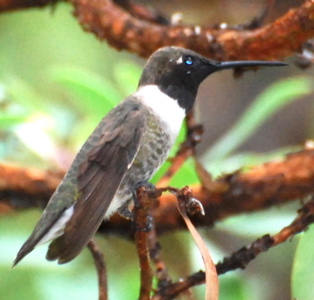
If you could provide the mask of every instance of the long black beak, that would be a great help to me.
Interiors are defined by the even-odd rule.
[[[252,67],[271,66],[284,66],[289,65],[283,62],[277,61],[231,61],[227,62],[217,62],[214,64],[217,68],[217,70],[227,69],[231,69],[241,67],[241,68],[246,67]]]

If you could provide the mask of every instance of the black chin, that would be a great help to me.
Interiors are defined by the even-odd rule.
[[[178,101],[179,106],[184,109],[187,113],[191,110],[194,104],[197,92],[197,88],[196,90],[185,89],[184,87],[171,85],[173,86],[159,86],[159,89],[164,93],[173,99]]]

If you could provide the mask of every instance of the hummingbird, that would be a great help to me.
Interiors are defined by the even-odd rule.
[[[95,233],[103,220],[109,219],[112,214],[116,212],[128,218],[132,217],[131,207],[133,202],[132,190],[137,183],[148,181],[166,160],[178,134],[185,116],[193,108],[199,86],[210,74],[225,69],[268,66],[282,66],[287,64],[277,61],[240,61],[220,62],[208,59],[193,51],[178,47],[166,47],[158,50],[152,54],[145,65],[136,91],[125,99],[107,114],[86,141],[76,156],[71,166],[49,201],[41,217],[30,236],[20,249],[15,260],[14,265],[18,263],[38,245],[51,241],[47,252],[46,259],[52,261],[57,259],[59,264],[67,263],[75,258],[87,244]]]

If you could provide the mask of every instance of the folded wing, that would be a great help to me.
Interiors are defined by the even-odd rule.
[[[50,244],[47,256],[47,260],[54,260],[58,259],[59,263],[65,263],[76,257],[87,244],[100,225],[109,206],[126,172],[130,168],[138,150],[145,126],[144,125],[145,119],[140,104],[136,104],[132,103],[119,106],[103,119],[104,127],[103,133],[97,145],[89,152],[87,160],[80,165],[78,177],[78,189],[79,193],[77,202],[75,203],[73,215],[65,228],[64,233]]]

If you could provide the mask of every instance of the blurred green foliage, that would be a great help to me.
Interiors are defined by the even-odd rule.
[[[265,92],[258,96],[252,104],[248,108],[236,124],[218,141],[211,148],[206,155],[206,161],[215,161],[224,159],[251,136],[256,130],[260,126],[269,118],[281,109],[286,105],[304,95],[310,94],[313,90],[312,85],[312,79],[305,77],[298,78],[285,79],[272,85]]]
[[[70,14],[70,8],[65,4],[58,4],[54,11],[50,8],[1,15],[0,22],[0,159],[28,166],[47,168],[66,169],[76,152],[104,115],[122,99],[135,90],[141,70],[141,62],[136,57],[126,53],[119,53],[96,40],[92,35],[84,33]],[[26,211],[0,217],[1,242],[0,261],[0,299],[14,300],[65,299],[97,299],[97,280],[92,260],[86,249],[79,257],[69,264],[61,266],[45,261],[46,245],[36,249],[15,269],[11,270],[12,263],[19,248],[33,228],[40,215],[39,211]],[[203,159],[204,163],[214,175],[279,157],[293,148],[281,149],[271,154],[233,153],[258,127],[287,103],[312,90],[312,80],[303,77],[291,79],[275,84],[259,96],[234,127],[215,144]],[[97,241],[104,251],[108,269],[110,299],[137,299],[139,282],[138,263],[133,243],[113,237],[98,237]],[[201,259],[187,232],[180,232],[161,239],[165,260],[173,277],[177,279],[203,267]],[[250,218],[241,216],[227,220],[216,227],[225,235],[233,234],[249,241],[275,228],[280,229],[292,220],[293,214],[274,211],[271,215],[255,214]],[[248,281],[252,284],[253,279],[238,271],[221,277],[221,299],[265,299],[262,289],[250,288]],[[312,276],[311,270],[304,270],[310,263],[304,260],[309,249],[309,240],[305,234],[298,249],[293,276],[293,289],[300,299],[311,299],[299,295],[299,284],[301,276]],[[179,187],[199,182],[194,170],[194,162],[190,158],[174,178],[170,184]],[[231,253],[208,238],[208,244],[216,261]],[[153,182],[157,181],[171,163],[167,162],[155,175]],[[184,127],[171,154],[177,150],[185,135]],[[198,299],[202,299],[204,292],[203,287],[195,289]],[[257,273],[255,285],[261,278]]]
[[[314,227],[312,224],[309,229],[306,233],[302,233],[299,244],[297,248],[296,254],[294,258],[293,270],[292,275],[292,299],[313,300],[314,290],[313,284],[314,276],[314,270],[313,266],[314,258],[313,244],[314,236]]]

